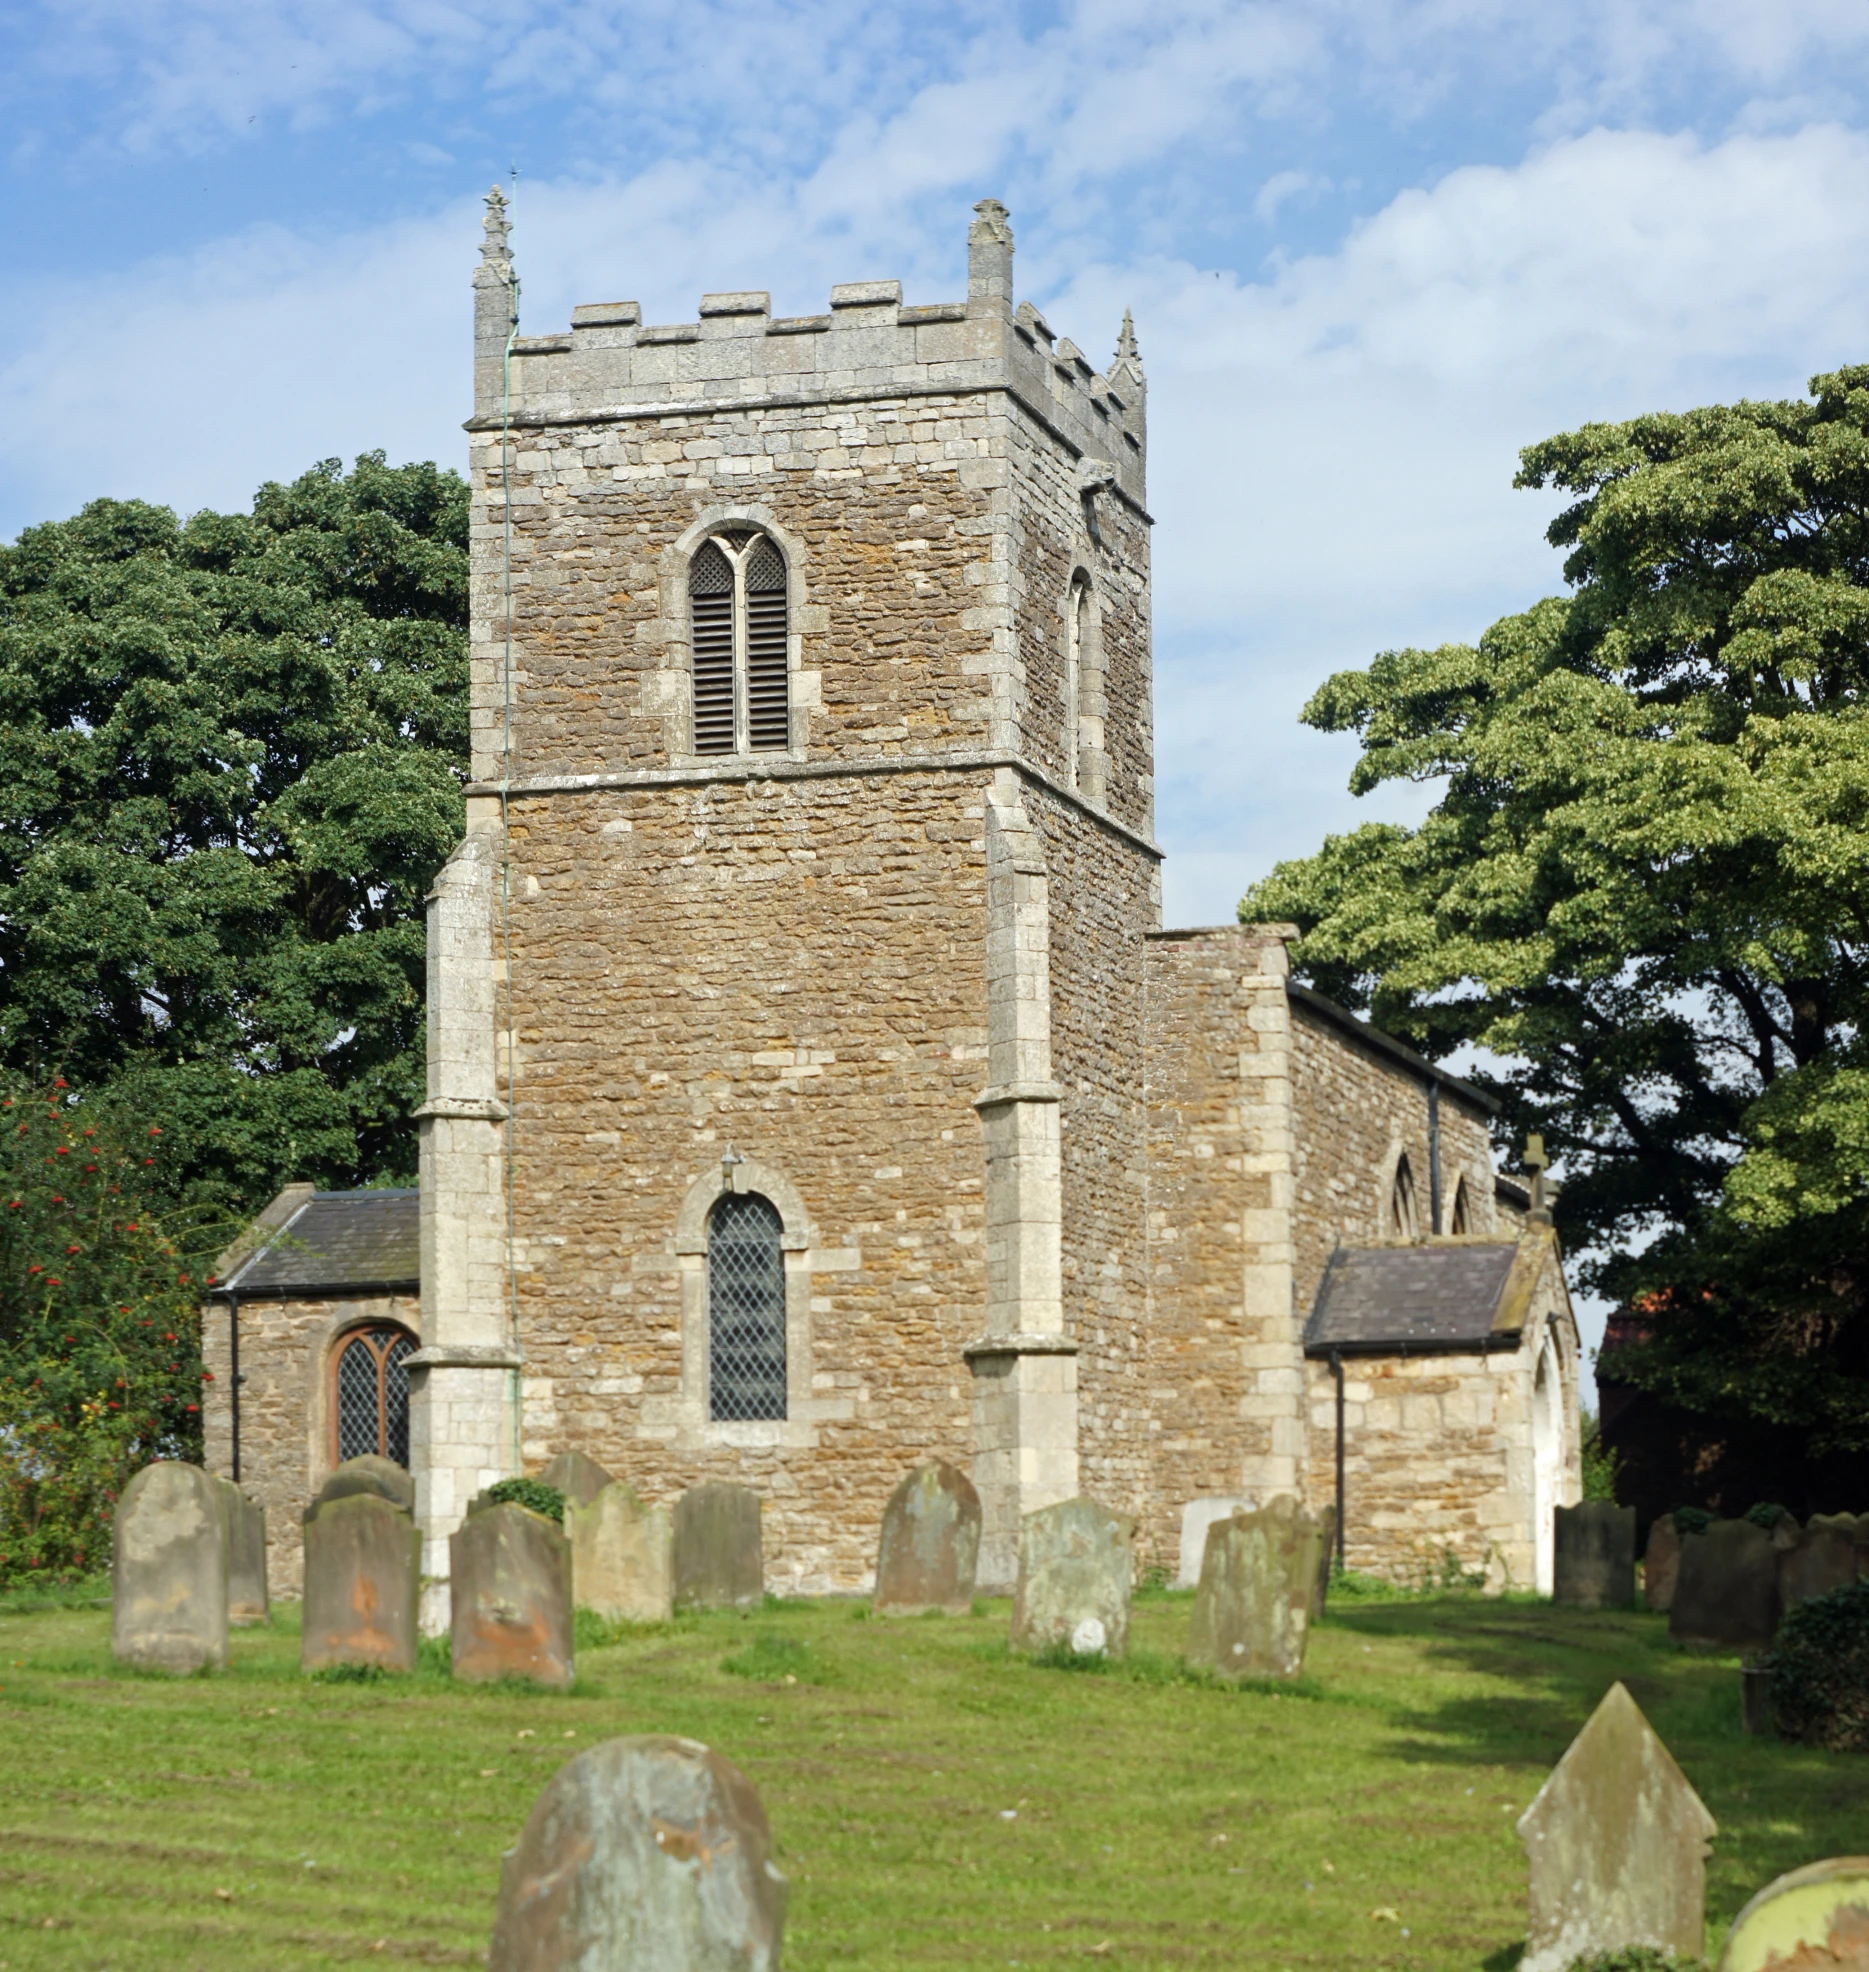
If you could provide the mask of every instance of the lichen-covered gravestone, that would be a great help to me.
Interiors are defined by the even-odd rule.
[[[1632,1607],[1635,1599],[1635,1509],[1604,1500],[1585,1500],[1574,1506],[1554,1508],[1554,1602],[1587,1609]]]
[[[673,1529],[675,1606],[679,1609],[757,1607],[763,1601],[764,1585],[760,1498],[748,1488],[721,1482],[708,1482],[686,1490],[676,1504]]]
[[[1791,1546],[1781,1548],[1777,1555],[1777,1581],[1780,1613],[1788,1612],[1802,1602],[1852,1584],[1858,1578],[1855,1516],[1814,1515]]]
[[[605,1486],[586,1504],[567,1496],[565,1527],[571,1543],[574,1600],[577,1606],[590,1609],[607,1620],[646,1623],[667,1621],[673,1608],[672,1520],[666,1507],[645,1508],[627,1482],[615,1481]]]
[[[240,1628],[266,1623],[269,1618],[265,1509],[232,1481],[216,1476],[227,1544],[229,1624]]]
[[[1577,1958],[1645,1946],[1689,1958],[1699,1955],[1703,1943],[1705,1858],[1716,1824],[1621,1682],[1614,1684],[1517,1823],[1529,1860],[1529,1930],[1520,1972],[1564,1972]]]
[[[1210,1496],[1193,1499],[1183,1505],[1181,1512],[1176,1586],[1191,1589],[1197,1585],[1204,1560],[1206,1537],[1211,1526],[1230,1517],[1235,1511],[1252,1511],[1256,1503],[1246,1497]]]
[[[971,1611],[982,1522],[981,1502],[967,1476],[943,1460],[917,1466],[898,1485],[887,1504],[881,1528],[874,1605],[877,1614],[911,1616],[936,1610],[963,1616]]]
[[[406,1673],[416,1668],[419,1639],[417,1616],[420,1539],[411,1515],[375,1493],[361,1492],[316,1504],[306,1515],[301,1667],[306,1672],[353,1664]]]
[[[396,1462],[376,1454],[365,1454],[346,1461],[336,1467],[324,1483],[317,1497],[317,1503],[361,1493],[371,1493],[388,1500],[412,1514],[414,1510],[414,1482],[410,1473]]]
[[[1300,1675],[1316,1594],[1323,1535],[1322,1523],[1290,1497],[1278,1496],[1257,1512],[1238,1512],[1210,1527],[1191,1626],[1187,1662],[1223,1677],[1294,1678]]]
[[[571,1760],[555,1775],[535,1804],[517,1844],[504,1856],[498,1913],[487,1960],[491,1972],[778,1972],[787,1884],[771,1860],[770,1830],[757,1792],[736,1767],[701,1743],[669,1736],[613,1739]]]
[[[1676,1585],[1682,1538],[1671,1513],[1659,1517],[1652,1523],[1644,1558],[1643,1587],[1646,1606],[1650,1611],[1666,1613],[1671,1610]]]
[[[1670,1615],[1670,1635],[1677,1640],[1740,1650],[1765,1647],[1774,1635],[1778,1619],[1777,1554],[1772,1535],[1749,1520],[1716,1520],[1703,1532],[1684,1535]]]
[[[600,1465],[581,1452],[567,1451],[554,1456],[539,1475],[540,1481],[561,1493],[569,1504],[588,1505],[613,1482],[612,1476]]]
[[[1862,1972],[1869,1967],[1869,1858],[1843,1856],[1810,1864],[1776,1878],[1749,1901],[1730,1928],[1719,1964],[1719,1972]]]
[[[571,1547],[561,1527],[544,1516],[516,1504],[476,1505],[450,1540],[451,1649],[453,1676],[465,1682],[489,1682],[508,1676],[562,1689],[574,1680]]]
[[[1014,1649],[1037,1651],[1064,1645],[1078,1654],[1121,1658],[1125,1653],[1133,1573],[1134,1520],[1083,1496],[1023,1516],[1011,1639]]]
[[[218,1482],[199,1467],[175,1460],[148,1465],[130,1481],[117,1505],[113,1533],[113,1652],[118,1659],[141,1668],[181,1675],[226,1666],[229,1657],[226,1528]]]

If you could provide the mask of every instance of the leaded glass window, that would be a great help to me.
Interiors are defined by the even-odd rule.
[[[399,1326],[383,1324],[351,1332],[337,1353],[332,1370],[332,1452],[337,1463],[369,1453],[385,1457],[407,1467],[409,1447],[409,1377],[406,1360],[418,1348],[415,1338]]]
[[[767,535],[750,531],[731,531],[709,538],[695,554],[689,569],[693,679],[693,748],[700,755],[785,750],[790,744],[787,575],[784,558]]]
[[[787,1416],[785,1290],[780,1215],[762,1195],[727,1193],[718,1200],[709,1217],[707,1258],[710,1366],[710,1417],[716,1421],[781,1420]]]
[[[1398,1162],[1392,1184],[1389,1205],[1389,1231],[1392,1236],[1413,1239],[1419,1237],[1419,1221],[1414,1180],[1408,1158],[1404,1155]]]

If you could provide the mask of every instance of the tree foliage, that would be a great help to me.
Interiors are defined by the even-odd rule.
[[[466,486],[428,464],[391,468],[372,453],[346,475],[335,460],[257,494],[251,514],[197,513],[186,521],[139,501],[101,500],[0,548],[0,1064],[35,1080],[123,1090],[169,1132],[176,1183],[255,1205],[289,1177],[344,1184],[409,1174],[415,1154],[409,1115],[423,1088],[424,893],[460,835],[467,746]]]
[[[1503,1100],[1502,1139],[1540,1130],[1565,1171],[1558,1218],[1572,1246],[1598,1249],[1594,1278],[1654,1315],[1653,1339],[1619,1356],[1619,1373],[1683,1403],[1810,1426],[1819,1449],[1869,1445],[1869,1045],[1864,1036],[1869,903],[1869,367],[1816,378],[1809,402],[1746,403],[1588,427],[1526,450],[1517,483],[1572,495],[1548,535],[1566,554],[1569,593],[1494,624],[1477,645],[1393,651],[1324,683],[1303,715],[1316,728],[1358,734],[1357,792],[1394,780],[1445,782],[1422,827],[1365,826],[1276,871],[1243,900],[1242,917],[1297,921],[1301,973],[1436,1058],[1471,1043],[1501,1059],[1483,1080]]]

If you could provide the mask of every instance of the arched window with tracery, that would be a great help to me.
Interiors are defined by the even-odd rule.
[[[1389,1220],[1388,1230],[1391,1236],[1412,1239],[1418,1237],[1419,1221],[1415,1185],[1409,1160],[1405,1154],[1398,1160],[1391,1188],[1388,1216]]]
[[[713,1421],[784,1420],[787,1415],[785,1289],[781,1215],[769,1200],[757,1193],[726,1193],[715,1203],[708,1220],[709,1411]]]
[[[415,1337],[399,1325],[384,1323],[350,1331],[334,1350],[331,1367],[331,1447],[334,1463],[373,1453],[407,1467],[409,1456],[409,1376],[405,1361],[419,1346]]]
[[[713,755],[783,750],[790,746],[787,573],[784,558],[767,534],[750,530],[728,530],[708,538],[695,553],[689,568],[693,694],[693,747],[696,754]]]
[[[1464,1235],[1471,1232],[1468,1185],[1463,1175],[1457,1182],[1450,1223],[1450,1230],[1455,1235]]]

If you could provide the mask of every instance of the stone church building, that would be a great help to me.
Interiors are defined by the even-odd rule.
[[[768,1585],[786,1593],[864,1588],[885,1498],[913,1462],[937,1454],[969,1470],[985,1505],[982,1582],[1011,1580],[1021,1513],[1084,1491],[1137,1516],[1143,1561],[1175,1572],[1219,1502],[1291,1493],[1323,1505],[1343,1490],[1349,1565],[1405,1577],[1462,1567],[1497,1584],[1549,1582],[1551,1507],[1579,1496],[1578,1339],[1547,1214],[1491,1165],[1487,1098],[1288,978],[1289,926],[1162,930],[1153,802],[1146,376],[1129,321],[1102,370],[1013,293],[1013,237],[996,201],[975,208],[965,300],[909,307],[893,281],[834,287],[825,314],[774,318],[765,293],[707,294],[693,322],[648,326],[633,301],[578,307],[567,332],[520,337],[504,206],[495,192],[474,287],[472,766],[465,836],[429,901],[428,1059],[418,1192],[285,1193],[226,1271],[207,1316],[210,1459],[267,1502],[277,1586],[292,1589],[302,1506],[338,1457],[379,1448],[410,1463],[439,1617],[450,1533],[482,1486],[577,1448],[656,1501],[706,1477],[746,1482],[764,1498]]]

